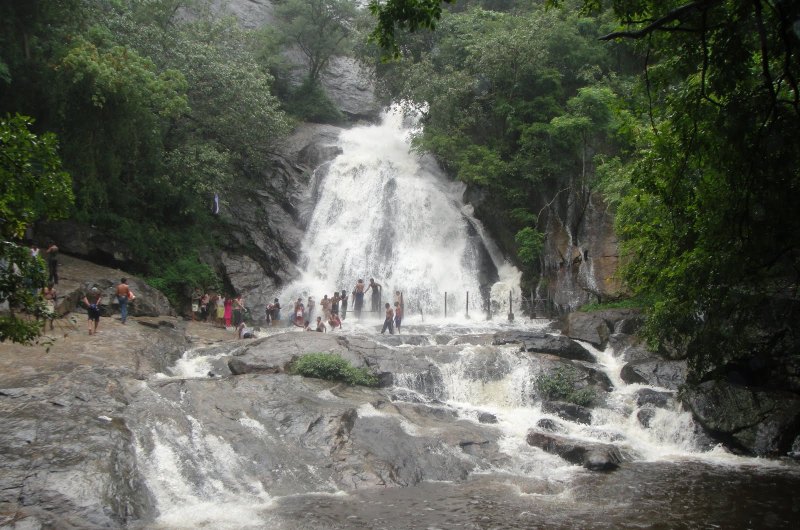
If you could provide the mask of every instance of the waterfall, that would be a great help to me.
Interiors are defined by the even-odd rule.
[[[501,307],[507,306],[508,290],[519,293],[519,271],[505,263],[494,246],[487,248],[481,226],[472,216],[472,207],[462,204],[463,184],[448,181],[430,157],[412,152],[410,142],[414,130],[398,109],[385,114],[380,124],[356,127],[342,132],[340,139],[341,154],[319,170],[319,196],[302,244],[301,277],[284,289],[281,296],[284,302],[311,295],[318,301],[323,295],[343,290],[351,292],[357,280],[374,278],[383,288],[382,303],[391,302],[395,291],[403,292],[407,317],[418,314],[438,316],[443,314],[446,292],[449,315],[466,312],[466,296],[469,292],[469,313],[484,314],[488,296],[498,279],[508,284],[500,291],[506,299],[497,301]],[[498,270],[504,274],[505,278],[498,278]]]

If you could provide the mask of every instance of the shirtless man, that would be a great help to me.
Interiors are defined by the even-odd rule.
[[[316,326],[315,331],[320,332],[326,332],[326,327],[324,323],[322,321],[322,317],[318,315],[316,322]]]
[[[120,282],[116,288],[116,296],[119,306],[121,318],[121,322],[123,325],[126,324],[127,314],[127,306],[130,293],[130,289],[127,283],[127,279],[122,277]]]
[[[320,305],[322,309],[325,320],[329,320],[331,313],[331,300],[326,293],[321,300]]]
[[[394,310],[394,321],[397,332],[399,335],[403,314],[403,308],[400,302],[396,300]]]
[[[388,302],[385,305],[385,319],[381,333],[382,335],[388,328],[390,334],[394,334],[394,312],[391,306]]]

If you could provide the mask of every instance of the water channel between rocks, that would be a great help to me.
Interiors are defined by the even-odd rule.
[[[613,385],[586,425],[543,412],[533,384],[537,374],[555,360],[551,356],[521,352],[519,345],[491,345],[493,334],[510,330],[544,333],[546,323],[460,322],[410,322],[403,336],[379,335],[379,320],[351,324],[346,333],[322,334],[280,329],[249,343],[187,352],[171,371],[135,384],[128,423],[135,436],[137,460],[159,515],[146,528],[540,528],[792,528],[800,513],[796,492],[800,483],[800,469],[793,463],[738,457],[707,444],[673,396],[664,406],[636,405],[642,385],[625,385],[619,378],[620,361],[611,350],[601,352],[583,345],[597,360],[593,364]],[[299,354],[304,347],[363,359],[375,369],[392,374],[394,384],[376,390],[282,374],[227,375],[228,359]],[[590,471],[526,443],[526,434],[542,420],[549,420],[564,437],[617,446],[627,457],[615,472]],[[642,409],[652,410],[645,427],[639,417]]]

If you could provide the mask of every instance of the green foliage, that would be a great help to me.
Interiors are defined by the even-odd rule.
[[[293,365],[292,371],[303,376],[335,381],[343,381],[350,385],[357,385],[374,387],[378,385],[377,377],[364,368],[357,368],[353,366],[346,360],[338,355],[322,353],[312,353],[301,356]]]
[[[61,169],[61,161],[57,152],[58,147],[56,137],[51,133],[37,135],[30,130],[34,120],[26,116],[16,115],[0,119],[0,235],[5,238],[19,238],[23,236],[26,228],[36,221],[43,219],[58,219],[66,216],[72,204],[73,198],[70,175]]]
[[[199,261],[197,255],[189,255],[167,265],[161,270],[159,275],[147,278],[147,283],[164,293],[174,307],[180,307],[183,301],[190,297],[195,288],[199,288],[204,292],[211,290],[220,291],[220,282],[214,271],[207,265]]]
[[[370,40],[377,43],[385,52],[385,58],[399,57],[400,51],[396,41],[395,32],[396,28],[413,32],[421,28],[433,30],[442,14],[441,3],[452,3],[456,0],[389,0],[382,2],[375,0],[370,0],[369,7],[370,12],[378,18],[378,24],[370,36]]]
[[[526,227],[515,234],[515,240],[518,246],[517,254],[521,262],[529,267],[537,264],[543,248],[544,242],[544,234],[531,227]]]
[[[37,319],[45,317],[47,310],[44,302],[39,295],[39,286],[43,286],[47,277],[43,259],[31,257],[30,248],[7,241],[0,241],[0,303],[9,303],[9,313],[0,315],[0,342],[7,340],[28,344],[35,340],[41,333],[43,321],[21,318],[15,312],[20,310]]]
[[[589,312],[600,311],[610,309],[640,309],[649,306],[647,302],[641,298],[626,298],[624,299],[600,303],[588,303],[581,306],[578,310],[582,312]]]
[[[563,401],[576,404],[582,406],[589,406],[596,398],[594,391],[590,388],[576,388],[576,384],[581,378],[576,369],[570,366],[560,366],[551,373],[541,373],[536,377],[535,382],[536,387],[540,395],[546,400]]]
[[[33,120],[24,116],[17,115],[0,119],[0,303],[9,303],[9,312],[0,316],[0,342],[10,340],[14,342],[29,343],[38,337],[41,331],[40,321],[21,318],[14,313],[20,310],[36,318],[45,316],[45,304],[37,294],[47,278],[43,259],[31,257],[30,249],[7,240],[22,237],[29,226],[40,219],[57,219],[65,216],[71,207],[73,198],[69,175],[61,169],[61,162],[58,156],[56,138],[51,132],[38,136],[29,130]]]

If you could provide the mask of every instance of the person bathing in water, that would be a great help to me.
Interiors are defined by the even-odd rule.
[[[390,304],[387,302],[385,305],[385,319],[381,333],[382,335],[388,328],[390,334],[394,334],[394,312]]]
[[[369,285],[364,292],[368,291],[372,288],[371,303],[371,310],[377,314],[379,313],[381,300],[382,288],[381,284],[377,283],[373,278],[370,278]]]
[[[358,279],[353,291],[354,306],[354,310],[356,318],[360,319],[363,306],[365,287],[363,279]]]
[[[394,321],[396,330],[399,335],[400,330],[403,314],[403,308],[400,302],[396,300],[394,310]]]

